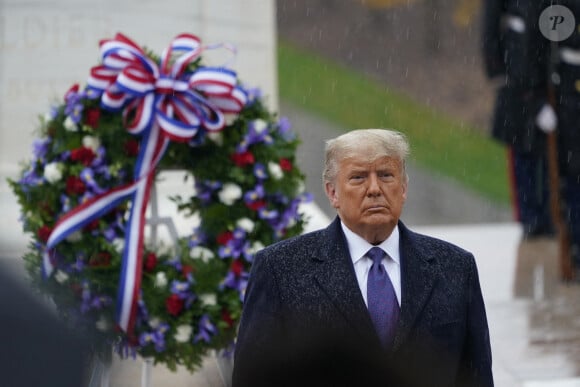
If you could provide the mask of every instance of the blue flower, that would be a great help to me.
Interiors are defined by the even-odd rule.
[[[194,339],[194,343],[204,340],[207,344],[211,341],[211,337],[217,333],[217,329],[215,325],[211,322],[210,317],[205,313],[199,320],[198,328],[199,332]]]
[[[22,187],[24,189],[28,186],[35,186],[39,185],[43,183],[44,179],[42,176],[38,176],[35,171],[34,169],[30,169],[23,174],[22,178],[18,182]]]
[[[260,219],[267,220],[272,220],[278,217],[279,213],[277,210],[270,210],[265,207],[263,207],[258,210],[258,215]]]
[[[142,333],[139,337],[139,344],[143,347],[153,343],[155,350],[159,353],[165,351],[165,338],[163,333],[157,330],[153,332],[146,332]]]
[[[181,281],[174,280],[171,284],[171,292],[177,295],[182,299],[188,298],[187,297],[189,292],[190,284],[189,282]]]
[[[33,143],[33,160],[35,160],[39,161],[44,164],[46,162],[45,158],[48,151],[51,140],[50,138],[46,138],[42,139],[35,139]]]
[[[86,167],[81,171],[80,176],[81,180],[85,183],[88,188],[90,188],[93,193],[97,194],[101,194],[108,191],[106,190],[108,189],[104,189],[99,186],[95,179],[95,177],[93,169]]]
[[[292,141],[296,139],[296,135],[291,129],[291,124],[290,120],[286,117],[281,117],[278,122],[278,132],[283,139],[288,142]]]
[[[261,184],[257,184],[253,190],[247,191],[244,195],[244,199],[245,203],[252,203],[263,198],[265,194],[265,192],[264,188]]]
[[[196,196],[204,203],[210,203],[212,194],[222,186],[221,182],[206,180],[204,181],[196,181],[195,188],[196,192]]]
[[[268,178],[268,174],[265,165],[261,163],[255,163],[253,172],[255,177],[259,180],[262,181],[267,179]]]
[[[83,107],[82,100],[84,96],[84,92],[78,92],[72,89],[68,91],[65,97],[66,104],[64,111],[65,115],[71,117],[74,123],[78,124],[82,116]]]
[[[201,228],[202,227],[198,227],[194,229],[192,234],[189,240],[189,247],[192,248],[203,244],[207,241],[207,237],[206,235]]]
[[[233,237],[224,245],[219,247],[218,252],[218,256],[223,259],[231,257],[236,258],[240,257],[248,247],[247,234],[244,230],[240,228],[236,228],[232,234]]]

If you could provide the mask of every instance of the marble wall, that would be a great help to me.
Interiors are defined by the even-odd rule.
[[[0,0],[0,180],[3,185],[6,177],[13,177],[19,169],[19,162],[30,158],[31,148],[39,116],[47,113],[52,102],[60,100],[73,83],[84,85],[91,67],[99,63],[98,43],[100,39],[113,37],[117,32],[123,33],[139,44],[160,53],[178,33],[188,32],[199,36],[204,44],[230,43],[238,50],[234,56],[229,50],[213,50],[204,52],[204,63],[214,65],[226,64],[237,71],[240,79],[248,86],[261,88],[271,108],[277,108],[277,87],[275,47],[275,4],[273,0],[167,0],[163,1],[143,0]]]

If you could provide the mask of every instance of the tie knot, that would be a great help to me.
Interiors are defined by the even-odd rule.
[[[372,259],[373,263],[380,264],[382,259],[386,256],[386,252],[380,248],[378,247],[373,247],[368,251],[366,255],[370,258]]]

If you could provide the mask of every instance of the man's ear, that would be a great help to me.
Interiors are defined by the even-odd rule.
[[[338,197],[334,184],[330,183],[331,182],[326,182],[325,185],[325,191],[330,203],[333,208],[338,208]]]

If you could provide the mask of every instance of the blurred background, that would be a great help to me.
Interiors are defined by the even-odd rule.
[[[98,60],[97,41],[121,31],[144,45],[160,51],[177,33],[190,32],[201,37],[204,43],[230,42],[238,48],[233,64],[243,80],[262,89],[271,108],[288,117],[303,141],[297,158],[307,177],[307,190],[315,194],[315,204],[304,209],[311,218],[310,229],[322,227],[335,215],[322,192],[321,175],[323,141],[351,128],[387,127],[403,131],[410,139],[412,154],[409,167],[410,189],[403,220],[415,230],[452,241],[475,253],[489,316],[496,382],[498,387],[580,387],[580,286],[561,282],[558,267],[558,247],[553,239],[522,244],[522,233],[512,211],[506,148],[491,138],[490,129],[496,86],[485,77],[481,53],[483,0],[229,0],[104,1],[53,0],[42,3],[0,0],[0,215],[0,259],[21,274],[21,255],[28,241],[18,225],[19,209],[4,180],[15,175],[20,161],[28,158],[37,118],[75,82],[84,82],[88,69]],[[228,366],[210,356],[201,371],[193,376],[182,370],[175,374],[156,366],[153,373],[153,386],[228,386]],[[115,361],[110,379],[113,386],[139,386],[140,361]],[[181,189],[178,182],[167,179],[159,192]],[[162,205],[162,210],[171,215],[171,209]]]

